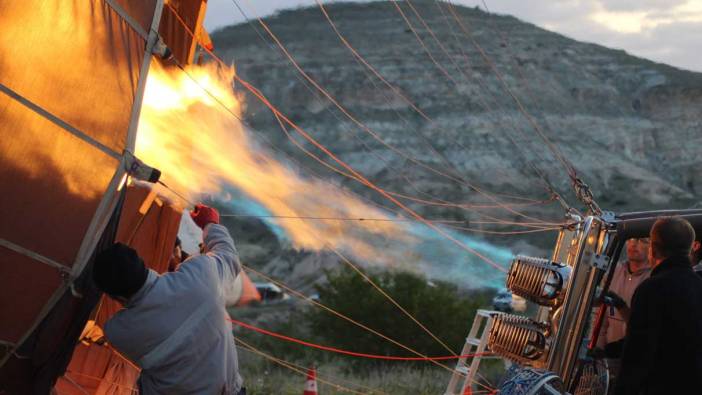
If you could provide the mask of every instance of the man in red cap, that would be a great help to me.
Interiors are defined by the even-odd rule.
[[[215,209],[199,204],[191,213],[194,222],[203,229],[204,254],[188,258],[176,271],[161,275],[147,268],[134,250],[118,242],[97,256],[93,271],[93,277],[97,287],[125,306],[107,322],[104,329],[106,337],[114,348],[133,361],[142,369],[138,384],[142,394],[243,394],[242,380],[238,372],[238,362],[232,329],[225,306],[225,289],[237,277],[241,267],[233,241],[225,227],[219,224],[219,214]]]

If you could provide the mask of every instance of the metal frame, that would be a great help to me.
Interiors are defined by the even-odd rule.
[[[576,261],[582,269],[584,275],[579,292],[573,292],[572,285],[569,289],[569,293],[573,293],[580,298],[574,301],[576,307],[572,314],[573,318],[566,334],[559,330],[554,345],[560,344],[560,348],[566,350],[558,359],[549,356],[549,369],[559,375],[567,386],[574,385],[573,379],[579,353],[582,346],[586,328],[590,322],[595,289],[604,278],[605,284],[605,291],[609,286],[613,272],[626,242],[630,238],[646,237],[649,233],[652,226],[659,217],[673,215],[683,217],[690,221],[696,231],[702,232],[702,210],[667,210],[627,213],[621,214],[613,218],[592,218],[602,223],[593,252],[594,256],[584,257],[580,247]],[[598,267],[596,261],[604,256],[599,254],[606,254],[608,267]],[[581,237],[581,243],[587,243],[589,231]],[[560,318],[559,324],[563,326],[566,316]]]
[[[64,282],[52,294],[30,327],[14,346],[11,351],[0,360],[0,369],[10,357],[27,339],[37,328],[67,290],[72,289],[75,279],[79,276],[93,251],[96,243],[100,239],[118,200],[117,188],[121,181],[122,177],[125,173],[124,167],[119,165],[108,187],[108,191],[103,197],[89,226],[82,244],[78,252],[76,262],[72,269],[33,252],[18,246],[22,250],[18,251],[14,248],[10,248],[40,262],[48,264],[54,268],[56,264],[63,276]],[[84,259],[83,263],[78,259]]]
[[[582,219],[578,216],[573,216],[569,217],[576,222],[572,225],[572,229],[565,227],[560,231],[550,261],[568,264],[568,257],[571,253],[572,248],[571,244],[573,240],[578,238],[581,227]],[[551,312],[554,308],[546,306],[540,306],[534,319],[539,322],[549,321],[549,317]],[[561,308],[562,304],[556,308],[556,309]],[[565,299],[565,294],[562,298]]]
[[[696,231],[702,233],[702,208],[693,210],[668,210],[628,213],[615,216],[611,213],[583,218],[572,216],[574,223],[562,229],[556,241],[551,260],[566,264],[572,268],[572,273],[565,288],[567,289],[563,304],[557,307],[541,307],[536,315],[535,322],[548,322],[551,326],[553,333],[548,347],[550,350],[546,359],[544,368],[561,379],[566,389],[573,388],[581,374],[578,363],[583,354],[584,341],[589,326],[593,320],[593,304],[597,288],[604,282],[604,290],[608,289],[617,262],[628,238],[647,237],[653,224],[660,216],[680,216],[690,221]],[[459,362],[445,394],[455,395]],[[599,327],[596,322],[593,331],[598,331]]]
[[[51,259],[28,249],[5,239],[0,238],[0,246],[4,247],[15,252],[28,257],[34,260],[52,267],[63,273],[67,274],[71,272],[71,267]]]
[[[37,104],[28,99],[1,83],[0,84],[0,91],[21,104],[78,138],[98,149],[112,158],[118,159],[122,156],[117,152],[106,146],[85,133],[69,124]]]
[[[120,162],[92,218],[78,251],[73,267],[66,273],[64,283],[56,289],[34,321],[32,325],[6,355],[0,361],[0,369],[8,360],[36,329],[66,291],[72,287],[75,279],[82,271],[89,260],[111,217],[118,199],[118,188],[129,164],[126,162],[135,160],[133,156],[127,153],[121,155],[54,115],[0,83],[0,91],[87,143],[95,147],[111,157],[119,160]],[[147,38],[142,27],[118,5],[112,0],[104,1],[141,36],[146,39],[145,51],[133,104],[129,128],[127,134],[126,150],[133,151],[136,139],[136,130],[151,57],[151,51],[158,37],[157,31],[161,16],[164,0],[157,0],[150,31]],[[20,246],[9,242],[0,244],[42,262],[52,266],[59,265],[62,269],[67,266],[52,261]]]
[[[72,272],[72,278],[77,278],[87,264],[111,217],[119,198],[118,188],[122,181],[128,167],[128,156],[124,156],[112,178],[100,203],[90,223],[77,253]]]
[[[159,38],[158,30],[164,5],[164,0],[157,0],[153,18],[146,42],[144,58],[141,65],[137,87],[131,113],[129,126],[127,134],[126,149],[132,152],[135,152],[136,136],[143,98],[144,93],[152,56],[151,55],[154,46],[158,42]]]
[[[140,24],[133,18],[117,3],[113,0],[104,0],[123,20],[129,24],[131,28],[137,32],[144,40],[148,40],[148,34]]]
[[[475,353],[480,354],[486,351],[490,332],[492,328],[494,316],[504,314],[503,312],[479,309],[476,313],[472,326],[467,337],[460,355],[467,355],[473,352],[472,348],[475,348]],[[470,366],[466,366],[466,357],[459,358],[444,395],[461,395],[465,393],[466,388],[471,386],[483,358],[496,358],[478,355],[471,358],[471,362]],[[456,388],[462,378],[462,384],[460,387],[460,392],[456,392]],[[482,331],[479,338],[477,336],[482,327]],[[482,321],[485,321],[484,326]]]
[[[562,308],[562,314],[559,320],[555,339],[551,345],[551,350],[564,350],[557,353],[552,351],[548,358],[547,369],[559,375],[566,384],[570,381],[573,368],[577,359],[577,355],[584,332],[587,326],[587,315],[590,314],[592,301],[597,284],[602,271],[590,265],[588,256],[600,253],[606,246],[601,244],[600,232],[606,231],[606,223],[596,217],[588,217],[585,221],[579,241],[577,252],[573,261],[569,262],[573,267],[573,273],[569,284],[565,302]],[[588,238],[597,237],[588,246]]]
[[[73,266],[73,274],[74,278],[82,272],[107,225],[118,199],[117,189],[126,172],[136,160],[133,154],[135,147],[137,129],[142,101],[150,63],[152,57],[151,52],[153,47],[158,39],[158,26],[160,22],[164,0],[157,0],[148,37],[141,26],[118,5],[112,0],[105,0],[124,20],[146,40],[144,58],[140,70],[138,83],[133,103],[125,148],[126,153],[121,158],[120,164],[104,195],[94,215],[79,249],[76,260]]]

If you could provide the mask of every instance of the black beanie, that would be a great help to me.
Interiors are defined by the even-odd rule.
[[[104,292],[112,296],[120,296],[128,299],[132,296],[142,287],[146,280],[148,274],[148,270],[135,250],[121,243],[116,243],[98,254],[95,260],[93,271],[93,279],[98,288]]]

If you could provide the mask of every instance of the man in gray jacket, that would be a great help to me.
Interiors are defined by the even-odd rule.
[[[206,253],[188,258],[176,271],[160,275],[147,268],[134,250],[123,244],[116,244],[97,256],[92,277],[100,289],[125,306],[105,324],[105,335],[111,345],[122,354],[134,362],[142,369],[138,384],[142,394],[239,394],[242,389],[242,380],[238,373],[238,363],[231,323],[227,320],[228,314],[225,308],[225,288],[232,283],[242,268],[233,241],[225,227],[219,224],[219,215],[215,209],[199,204],[191,213],[193,221],[204,230],[203,236]]]

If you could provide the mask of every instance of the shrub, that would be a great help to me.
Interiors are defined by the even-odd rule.
[[[428,329],[456,353],[460,352],[477,309],[489,305],[491,295],[487,291],[460,293],[456,286],[443,282],[428,282],[424,277],[407,272],[389,271],[368,276]],[[448,355],[448,351],[402,312],[358,274],[348,268],[333,274],[328,273],[328,283],[317,287],[321,303],[425,355],[435,356]],[[366,353],[399,356],[417,356],[413,353],[320,309],[308,309],[305,314],[313,333],[328,345]],[[372,368],[380,362],[368,363],[373,361],[354,359],[353,367],[360,368],[365,367]]]

